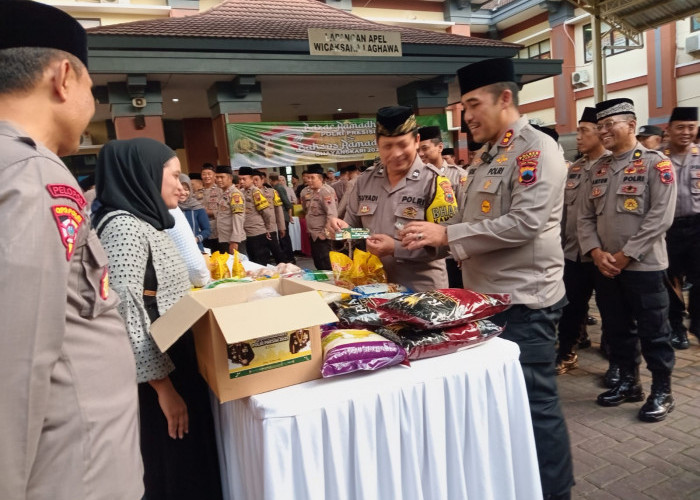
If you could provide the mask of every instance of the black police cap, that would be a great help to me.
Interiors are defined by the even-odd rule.
[[[513,61],[508,58],[496,58],[492,59],[486,59],[463,67],[458,70],[457,74],[460,86],[460,91],[462,95],[482,87],[496,83],[503,82],[516,82]]]

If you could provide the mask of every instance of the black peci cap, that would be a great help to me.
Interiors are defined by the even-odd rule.
[[[412,108],[403,106],[391,106],[378,109],[376,120],[376,134],[379,136],[394,137],[413,132],[417,129],[417,124]]]
[[[593,123],[597,123],[597,113],[595,107],[585,107],[580,118],[579,123],[582,122]]]
[[[201,180],[201,173],[195,172],[189,174],[190,180]]]
[[[0,4],[0,50],[5,49],[23,47],[49,48],[65,51],[77,57],[87,67],[88,63],[87,50],[87,38],[85,30],[75,19],[68,14],[54,7],[33,1],[25,0],[2,0]]]
[[[449,147],[447,148],[443,148],[442,153],[443,156],[450,155],[455,155],[454,148],[449,148]]]
[[[669,122],[676,121],[698,121],[698,112],[697,107],[677,107],[673,109]]]
[[[599,121],[611,116],[623,114],[628,114],[635,115],[634,104],[632,100],[627,98],[617,98],[600,102],[596,104],[597,121]]]
[[[501,82],[515,82],[515,76],[514,67],[512,59],[506,58],[496,58],[492,59],[486,59],[460,68],[457,72],[460,87],[460,91],[462,95],[481,87]]]
[[[422,141],[426,140],[439,139],[442,141],[441,129],[437,126],[425,126],[427,127],[422,127],[418,129],[418,133],[420,136],[420,140]]]
[[[319,164],[313,164],[308,166],[306,173],[311,174],[315,174],[324,175],[324,171],[323,167]]]
[[[240,176],[247,175],[251,176],[254,175],[254,171],[251,167],[245,166],[238,168],[237,174]]]
[[[218,174],[226,174],[233,175],[233,172],[231,167],[227,165],[217,165],[215,172]]]

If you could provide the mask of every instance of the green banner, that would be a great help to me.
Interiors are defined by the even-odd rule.
[[[377,155],[374,118],[361,118],[336,121],[277,122],[232,123],[227,126],[231,163],[234,169],[243,166],[250,166],[259,168],[355,161],[373,160]],[[440,126],[443,131],[443,140],[449,145],[446,116],[440,115],[416,116],[419,126]]]

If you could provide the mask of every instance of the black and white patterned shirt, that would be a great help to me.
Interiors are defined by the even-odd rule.
[[[150,321],[143,301],[144,279],[150,249],[158,284],[157,299],[159,314],[163,314],[189,290],[190,284],[185,264],[169,236],[165,231],[159,231],[144,221],[124,211],[117,211],[113,214],[124,214],[107,219],[99,237],[109,259],[110,288],[119,295],[121,302],[118,309],[125,322],[135,356],[138,383],[165,378],[175,367],[168,355],[160,351],[150,334]]]

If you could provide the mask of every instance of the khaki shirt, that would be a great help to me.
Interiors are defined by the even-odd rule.
[[[2,322],[0,349],[0,498],[10,500],[70,500],[139,499],[143,493],[143,470],[139,442],[138,407],[135,359],[123,322],[116,309],[118,297],[108,286],[107,258],[86,214],[86,202],[74,177],[57,156],[8,122],[0,122],[0,201],[2,240],[0,275],[0,315]]]
[[[431,165],[425,166],[416,153],[414,162],[404,178],[392,187],[388,180],[384,166],[380,164],[359,176],[351,191],[345,195],[348,199],[347,208],[344,219],[351,227],[361,227],[370,228],[371,232],[385,234],[395,238],[394,255],[381,258],[390,282],[402,284],[415,291],[426,291],[448,287],[444,256],[437,248],[429,247],[410,251],[402,246],[398,236],[397,222],[404,224],[414,220],[430,220],[441,217],[445,218],[455,210],[456,202],[449,180],[440,176],[440,172]],[[438,189],[447,190],[447,196],[451,198],[451,205],[431,206],[438,199]]]
[[[240,243],[245,240],[246,236],[244,229],[245,215],[245,206],[243,194],[233,185],[221,194],[217,208],[216,221],[219,241],[223,243]]]
[[[569,166],[564,196],[564,207],[562,225],[562,242],[565,258],[576,263],[579,259],[583,262],[590,262],[592,259],[588,256],[583,255],[581,252],[577,234],[577,222],[579,210],[577,201],[580,197],[581,189],[585,175],[590,169],[592,164],[597,160],[591,162],[589,158],[585,155]],[[611,154],[606,151],[601,158]]]
[[[638,143],[633,149],[620,155],[612,155],[599,160],[588,173],[583,188],[580,211],[577,228],[582,253],[587,254],[597,247],[612,254],[620,251],[633,259],[625,270],[636,271],[654,271],[667,269],[668,263],[664,234],[672,223],[676,200],[676,185],[672,164],[669,159],[660,152],[649,150]]]
[[[563,253],[560,236],[565,182],[567,173],[564,159],[555,142],[530,126],[523,115],[509,128],[501,139],[488,150],[478,153],[468,172],[466,205],[460,211],[461,223],[446,227],[450,249],[455,259],[461,261],[464,287],[483,293],[510,293],[512,302],[534,308],[544,308],[554,304],[564,297],[563,272]]]
[[[263,186],[262,190],[265,197],[268,201],[270,201],[273,207],[274,219],[276,224],[276,228],[272,230],[279,232],[286,230],[286,226],[284,216],[284,212],[283,203],[278,193],[273,187]]]
[[[202,188],[202,203],[209,216],[211,230],[210,239],[218,239],[218,233],[216,219],[216,214],[218,210],[219,201],[224,192],[217,186],[213,185],[211,188]],[[210,210],[214,215],[209,215]]]
[[[339,202],[343,197],[348,188],[348,184],[349,180],[347,179],[340,179],[330,185],[334,189],[336,196],[336,198]]]
[[[272,204],[272,200],[268,200],[263,194],[261,190],[254,186],[242,190],[244,196],[245,210],[244,230],[247,237],[252,237],[267,233],[276,232],[274,209]]]
[[[675,213],[675,217],[686,217],[695,215],[700,213],[700,146],[693,144],[687,154],[683,155],[672,155],[668,148],[663,151],[671,160],[673,164],[677,181],[677,199]]]
[[[319,238],[326,239],[326,234],[325,230],[328,222],[329,217],[338,217],[337,211],[336,194],[333,188],[325,184],[320,188],[315,190],[308,187],[303,189],[300,196],[307,224],[307,230],[314,241]]]

